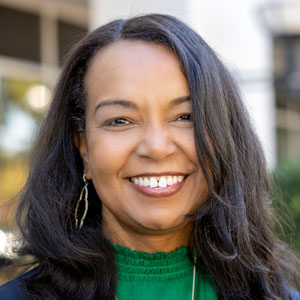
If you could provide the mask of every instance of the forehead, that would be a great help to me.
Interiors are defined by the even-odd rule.
[[[115,66],[120,68],[124,67],[129,63],[133,68],[138,66],[144,66],[148,67],[153,66],[153,63],[157,65],[159,63],[161,66],[166,65],[171,63],[179,67],[179,63],[177,58],[173,52],[168,48],[162,44],[152,42],[148,42],[137,40],[121,40],[108,45],[99,51],[92,59],[89,68],[88,72],[90,72],[98,66],[101,65],[102,68],[109,69],[113,69]]]
[[[85,79],[85,88],[89,97],[96,93],[106,96],[113,91],[115,93],[145,93],[152,89],[152,93],[159,92],[173,91],[175,93],[182,93],[184,89],[188,94],[188,88],[187,83],[179,62],[174,53],[164,45],[153,43],[134,40],[124,40],[113,43],[102,49],[94,56],[90,63]],[[113,95],[117,97],[123,95]]]

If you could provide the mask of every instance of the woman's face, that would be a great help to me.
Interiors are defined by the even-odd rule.
[[[191,102],[189,98],[189,88],[176,57],[169,49],[161,45],[136,41],[119,41],[104,48],[93,58],[85,78],[85,87],[87,96],[86,119],[86,136],[80,136],[78,143],[87,176],[93,183],[102,202],[103,222],[113,226],[118,223],[120,227],[142,233],[161,233],[182,230],[188,225],[185,215],[194,211],[207,199],[208,189],[196,154],[193,131]]]

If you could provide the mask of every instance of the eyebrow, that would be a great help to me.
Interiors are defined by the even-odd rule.
[[[191,100],[190,96],[184,96],[182,97],[176,98],[170,101],[171,102],[167,105],[170,106],[175,106],[186,102],[190,102]]]
[[[102,101],[95,107],[94,114],[96,114],[97,110],[101,108],[102,107],[109,106],[113,106],[118,105],[122,106],[126,108],[135,109],[135,110],[138,108],[136,104],[133,102],[128,100],[122,99],[109,99]],[[191,101],[190,96],[185,96],[173,99],[172,99],[168,105],[168,106],[172,107],[180,104],[185,102],[189,102]]]
[[[95,107],[94,114],[96,114],[97,110],[101,108],[101,107],[108,106],[112,106],[119,105],[124,107],[133,109],[137,109],[137,105],[134,102],[126,100],[120,99],[110,99],[102,101]]]

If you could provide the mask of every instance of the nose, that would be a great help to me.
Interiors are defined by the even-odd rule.
[[[136,149],[136,154],[139,156],[146,157],[156,161],[163,159],[169,156],[174,153],[176,149],[176,145],[170,136],[167,129],[162,126],[153,126],[145,128],[143,132],[139,143]]]

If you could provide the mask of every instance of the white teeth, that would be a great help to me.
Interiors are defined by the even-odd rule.
[[[154,188],[158,186],[158,182],[157,182],[156,178],[152,177],[150,179],[149,186],[150,184],[150,188]]]
[[[177,176],[173,176],[173,184],[176,184],[178,181],[178,177]]]
[[[134,183],[138,185],[153,188],[158,188],[156,187],[163,188],[164,188],[171,185],[182,182],[184,178],[184,176],[163,176],[159,177],[132,177],[130,180]]]
[[[173,181],[172,176],[168,176],[167,181],[167,185],[172,185],[173,183]]]
[[[139,177],[138,179],[138,183],[140,186],[144,186],[144,181],[142,177]]]
[[[148,178],[146,176],[144,179],[144,186],[149,186],[150,182]]]
[[[161,177],[159,180],[159,185],[158,183],[159,187],[163,187],[162,188],[167,186],[167,182],[166,177]]]
[[[179,183],[183,181],[182,180],[184,179],[184,176],[178,176],[178,181]]]

